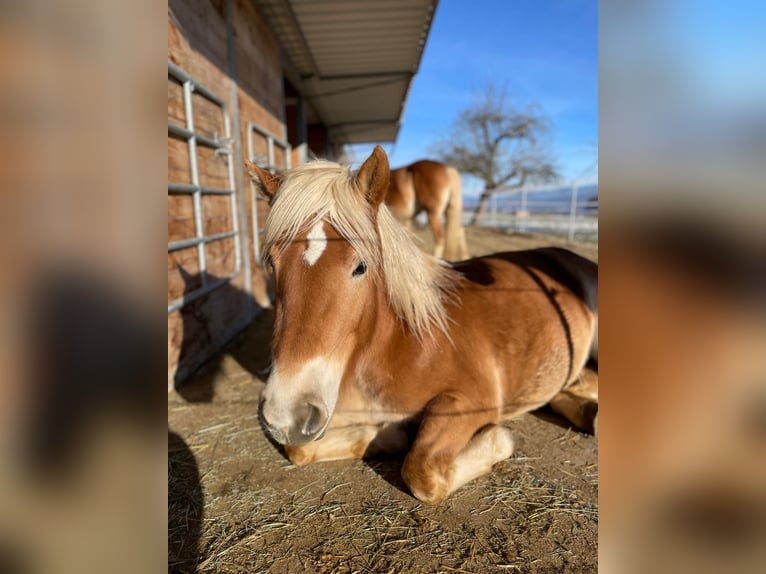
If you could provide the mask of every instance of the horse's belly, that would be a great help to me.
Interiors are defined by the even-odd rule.
[[[567,309],[565,321],[555,312],[545,305],[535,321],[531,319],[532,312],[520,306],[505,313],[498,313],[496,318],[487,318],[485,333],[502,333],[504,336],[495,336],[486,347],[494,349],[494,356],[485,359],[495,365],[496,381],[500,389],[503,416],[510,417],[542,407],[561,391],[577,380],[588,358],[595,325],[594,317],[581,306]],[[519,321],[520,316],[525,317],[525,321]]]
[[[568,381],[567,371],[558,364],[543,363],[536,373],[522,376],[510,377],[506,383],[505,396],[502,412],[503,418],[509,418],[544,406],[565,387]]]

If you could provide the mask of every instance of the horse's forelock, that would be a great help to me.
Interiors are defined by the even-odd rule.
[[[444,301],[454,290],[456,280],[454,272],[439,261],[421,251],[408,231],[396,221],[385,206],[381,206],[373,214],[369,204],[356,186],[352,172],[347,168],[335,163],[320,160],[302,165],[286,172],[283,183],[273,203],[264,229],[263,254],[267,255],[273,246],[292,241],[301,230],[310,228],[319,221],[325,220],[353,247],[377,279],[382,279],[392,308],[417,336],[423,338],[430,334],[434,327],[446,332],[448,327]]]

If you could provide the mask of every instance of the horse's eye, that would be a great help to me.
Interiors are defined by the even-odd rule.
[[[355,277],[363,275],[366,272],[367,268],[366,263],[362,262],[360,262],[351,274]]]

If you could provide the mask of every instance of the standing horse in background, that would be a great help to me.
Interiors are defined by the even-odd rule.
[[[434,236],[434,255],[453,261],[468,259],[468,253],[462,219],[462,196],[460,175],[456,169],[441,163],[429,160],[422,160],[390,172],[390,185],[384,201],[397,219],[409,226],[414,218],[423,211],[427,212],[428,221]],[[446,213],[446,226],[442,226],[442,216]]]
[[[382,452],[407,452],[401,474],[414,496],[427,503],[437,503],[465,483],[488,472],[495,463],[509,457],[514,449],[511,431],[499,422],[539,407],[577,386],[585,362],[595,349],[597,314],[597,265],[561,248],[495,254],[451,265],[421,251],[381,202],[388,190],[389,170],[386,153],[378,146],[356,174],[327,160],[310,162],[276,176],[249,163],[251,178],[272,204],[264,230],[263,258],[274,278],[276,294],[273,367],[259,403],[259,415],[266,433],[285,446],[287,455],[297,466],[319,461],[367,456]]]

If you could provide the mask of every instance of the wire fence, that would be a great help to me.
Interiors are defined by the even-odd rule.
[[[526,233],[562,236],[572,241],[576,240],[598,242],[598,181],[577,181],[569,183],[561,183],[553,185],[504,189],[498,189],[493,193],[486,211],[480,223],[481,227]],[[464,200],[464,215],[466,224],[472,222],[479,203],[478,198],[466,198]]]

